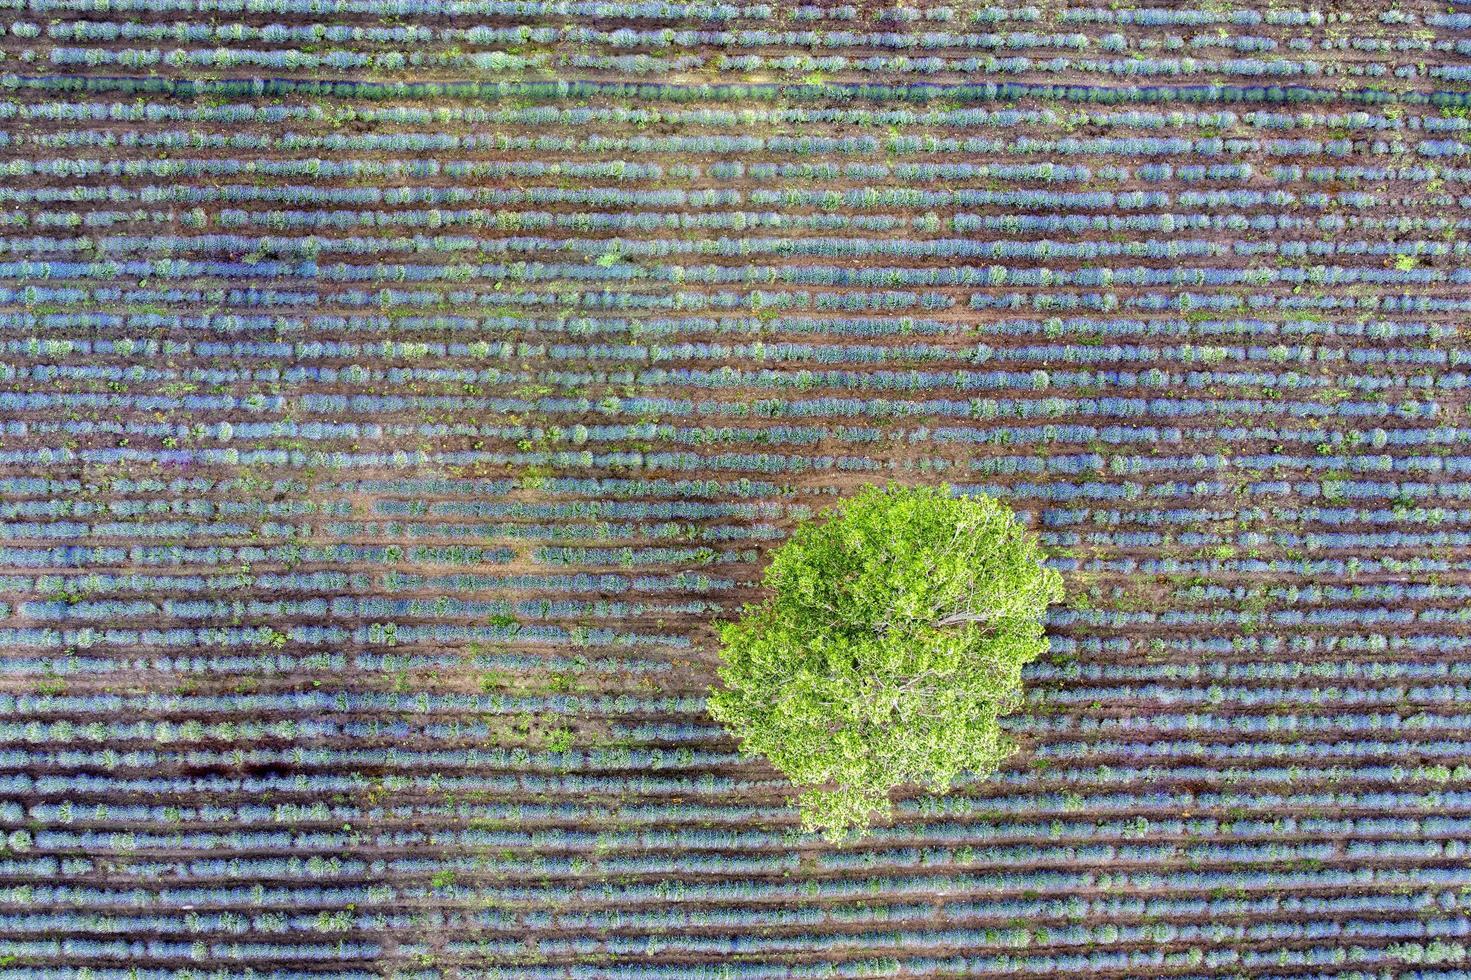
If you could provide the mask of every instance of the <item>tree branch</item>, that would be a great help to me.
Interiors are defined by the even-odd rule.
[[[935,627],[943,627],[955,625],[966,622],[984,622],[991,618],[990,613],[960,612],[946,616],[934,623]]]

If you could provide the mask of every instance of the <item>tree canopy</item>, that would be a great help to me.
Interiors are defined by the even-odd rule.
[[[989,497],[954,497],[949,486],[868,488],[822,513],[828,520],[802,525],[775,553],[763,576],[768,598],[721,628],[723,688],[712,690],[708,701],[711,714],[739,739],[744,754],[765,757],[802,790],[797,800],[804,828],[837,840],[891,814],[890,790],[909,783],[943,794],[963,770],[988,775],[1014,750],[997,719],[1021,706],[1021,668],[1048,649],[1042,621],[1048,604],[1062,599],[1061,577],[1043,564],[1039,544],[1006,506]]]

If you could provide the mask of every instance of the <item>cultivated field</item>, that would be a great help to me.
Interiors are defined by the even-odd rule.
[[[1456,978],[1471,975],[1471,480],[1469,390],[1471,3],[857,6],[507,0],[0,0],[0,976],[31,980],[723,978],[983,976]],[[714,623],[753,598],[764,555],[799,521],[861,484],[893,480],[992,492],[1024,512],[1066,576],[1070,600],[1051,615],[1052,657],[1029,668],[1028,712],[1007,722],[1025,747],[999,775],[940,798],[912,793],[868,840],[835,846],[799,834],[778,773],[743,758],[702,709],[715,664]]]

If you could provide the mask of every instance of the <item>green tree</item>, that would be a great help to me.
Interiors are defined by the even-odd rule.
[[[910,488],[870,487],[825,512],[826,522],[804,524],[776,551],[763,577],[770,596],[721,628],[723,688],[711,690],[709,712],[740,740],[744,754],[765,757],[802,790],[797,800],[804,828],[836,840],[865,832],[873,818],[891,815],[890,789],[910,783],[943,794],[962,770],[988,775],[1015,749],[997,720],[1021,705],[1021,668],[1048,649],[1042,621],[1048,604],[1062,599],[1061,577],[1044,566],[1037,541],[1001,502],[985,497],[954,497],[949,486]]]

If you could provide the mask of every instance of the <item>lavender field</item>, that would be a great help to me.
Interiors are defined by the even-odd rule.
[[[754,980],[831,977],[1471,978],[1471,235],[1471,2],[888,6],[504,0],[0,0],[0,976],[8,980]],[[1050,615],[1051,655],[1027,669],[1027,708],[1006,723],[1023,748],[999,774],[938,797],[913,791],[867,839],[834,845],[800,832],[781,773],[746,757],[705,711],[721,622],[755,599],[764,558],[803,520],[862,485],[890,480],[1000,496],[1038,530],[1069,595]]]

